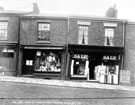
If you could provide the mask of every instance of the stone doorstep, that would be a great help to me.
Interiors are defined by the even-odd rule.
[[[0,81],[15,82],[28,83],[41,84],[52,85],[61,86],[76,87],[88,88],[92,88],[107,89],[111,89],[122,90],[135,91],[135,87],[131,86],[126,86],[116,85],[102,84],[98,83],[82,82],[65,81],[63,80],[50,80],[40,79],[32,78],[20,77],[4,76],[0,76]]]

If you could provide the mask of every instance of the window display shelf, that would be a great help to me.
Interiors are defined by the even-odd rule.
[[[75,77],[78,78],[76,77],[81,78],[87,78],[87,76],[85,75],[73,75],[70,77]]]
[[[33,72],[36,73],[47,74],[60,74],[61,72],[60,71],[56,72],[52,71],[37,71]]]

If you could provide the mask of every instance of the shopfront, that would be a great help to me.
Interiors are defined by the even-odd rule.
[[[61,78],[61,74],[63,61],[62,58],[63,60],[63,47],[24,47],[25,49],[24,48],[23,59],[23,68],[24,68],[22,72],[22,74],[26,75],[30,75],[30,74],[36,77],[47,78],[55,78],[59,79]]]
[[[119,73],[122,68],[123,63],[123,48],[121,47],[108,47],[94,46],[76,45],[69,45],[70,62],[69,65],[69,73],[70,79],[77,79],[81,80],[93,81],[101,83],[115,84],[119,84]]]
[[[17,46],[15,45],[1,45],[0,48],[0,75],[8,75],[15,76],[16,74],[16,63],[17,57],[16,56],[17,52],[16,54],[17,48]]]

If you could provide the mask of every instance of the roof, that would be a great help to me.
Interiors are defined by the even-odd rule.
[[[90,16],[86,15],[88,16],[84,15],[70,15],[70,17],[68,18],[75,19],[88,19],[100,21],[115,21],[119,22],[120,21],[127,22],[129,20],[124,19],[120,19],[113,17],[99,16]]]
[[[0,10],[0,14],[17,14],[15,15],[20,14],[28,14],[33,12],[22,11],[12,10]]]
[[[21,17],[28,18],[26,17],[39,18],[54,18],[67,19],[68,17],[68,15],[54,14],[26,14],[28,15],[24,15]]]
[[[56,18],[65,19],[63,18],[68,19],[68,18],[73,19],[88,19],[100,21],[112,21],[123,22],[127,22],[127,20],[125,19],[121,19],[110,17],[109,17],[101,16],[103,17],[99,16],[93,16],[79,15],[69,15],[55,14],[26,14],[28,15],[23,15],[24,18],[32,17],[33,18]]]
[[[65,19],[69,19],[67,18],[74,19],[88,19],[100,21],[113,21],[122,22],[120,21],[124,22],[128,22],[127,21],[126,19],[120,19],[111,17],[101,16],[95,16],[81,15],[69,15],[55,14],[33,14],[32,11],[27,12],[29,11],[25,11],[11,10],[0,10],[0,14],[7,14],[20,15],[24,15],[21,17],[28,18],[30,17],[35,18],[52,18]]]

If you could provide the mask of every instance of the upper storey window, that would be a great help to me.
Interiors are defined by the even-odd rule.
[[[88,26],[79,25],[79,33],[78,44],[88,44]]]
[[[6,21],[1,21],[0,24],[0,40],[7,40],[7,36],[8,28],[8,22]]]
[[[116,23],[104,23],[105,31],[105,40],[104,45],[107,46],[114,46],[114,39],[115,33],[115,29],[117,25]]]
[[[114,28],[105,28],[105,45],[112,46],[114,45],[113,38],[114,40]]]
[[[88,44],[88,35],[90,22],[80,22],[79,20],[78,24],[79,28],[78,43],[79,44]]]
[[[50,41],[50,22],[38,22],[38,40],[41,41]]]

